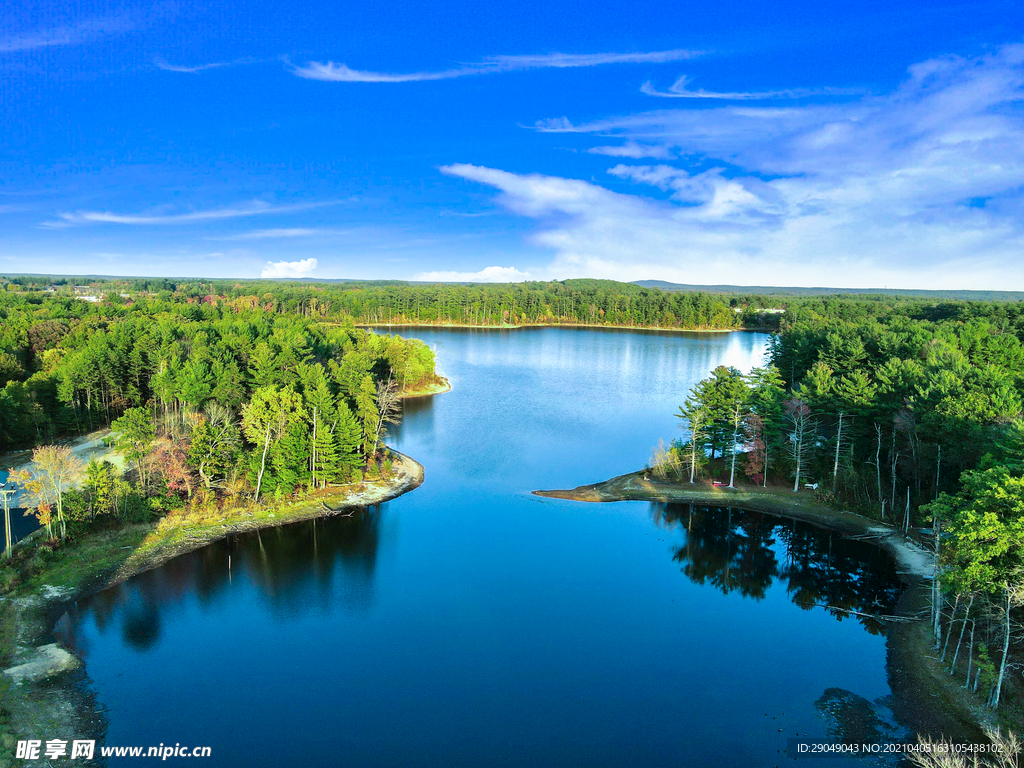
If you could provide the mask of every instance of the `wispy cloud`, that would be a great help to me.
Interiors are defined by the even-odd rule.
[[[707,91],[702,89],[691,90],[687,87],[691,80],[685,75],[678,78],[667,91],[658,91],[650,81],[644,83],[639,90],[648,95],[666,98],[708,99],[741,101],[754,100],[783,99],[797,99],[822,96],[840,96],[861,95],[865,93],[864,89],[827,87],[815,88],[799,88],[762,91],[724,92]]]
[[[0,37],[0,53],[15,53],[51,47],[81,45],[94,39],[127,33],[139,27],[139,19],[130,14],[120,14],[81,20],[77,23],[21,33]]]
[[[325,62],[310,62],[302,66],[291,65],[291,71],[298,76],[308,79],[337,82],[396,83],[441,80],[470,76],[546,68],[573,68],[615,64],[664,63],[693,58],[703,53],[699,51],[677,49],[656,52],[576,54],[553,53],[549,54],[489,57],[478,63],[460,65],[444,70],[395,73],[352,69],[344,63]]]
[[[488,217],[496,215],[501,212],[498,210],[472,211],[459,211],[447,209],[443,209],[439,211],[439,215],[443,217],[464,218],[477,218]]]
[[[647,145],[632,141],[628,141],[621,145],[611,146],[600,146],[589,148],[587,153],[615,157],[622,157],[634,159],[647,158],[670,160],[675,158],[675,154],[669,148],[659,145]]]
[[[327,233],[333,231],[319,228],[271,228],[208,238],[212,240],[242,241],[253,240],[296,238],[307,237]]]
[[[336,204],[340,201],[283,205],[274,205],[261,201],[254,201],[246,204],[230,207],[173,213],[123,214],[100,211],[79,211],[59,214],[59,218],[53,221],[43,222],[42,226],[49,228],[65,228],[71,226],[93,224],[144,225],[172,225],[296,212]]]
[[[192,65],[180,65],[171,63],[160,57],[158,57],[153,60],[154,65],[160,69],[166,71],[180,73],[197,73],[213,69],[226,68],[259,63],[264,60],[257,59],[252,57],[245,57],[223,62],[215,62]]]
[[[519,174],[473,165],[447,165],[444,172],[496,188],[499,202],[509,210],[538,221],[532,242],[554,254],[542,277],[594,276],[628,280],[657,278],[687,282],[766,284],[1007,288],[1024,289],[1024,114],[1018,107],[1024,99],[1024,45],[1012,45],[985,56],[938,58],[910,67],[904,81],[889,94],[783,108],[747,105],[646,112],[575,125],[564,118],[542,124],[542,129],[596,134],[667,147],[682,157],[702,159],[699,166],[619,164],[609,170],[614,177],[638,184],[635,193],[614,192],[597,183],[538,174]],[[671,192],[668,201],[648,194],[644,186]]]
[[[314,258],[306,258],[308,259],[290,262],[286,261],[274,262],[268,262],[266,266],[261,273],[261,278],[310,277],[318,265],[318,260]]]
[[[416,281],[431,282],[466,282],[489,283],[502,283],[523,282],[531,279],[530,275],[513,267],[491,266],[475,272],[445,271],[434,271],[418,273],[412,279]]]

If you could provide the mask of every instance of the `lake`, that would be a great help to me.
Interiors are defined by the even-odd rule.
[[[234,537],[177,559],[84,601],[57,629],[85,658],[91,686],[108,719],[107,745],[210,745],[208,766],[271,766],[774,766],[783,762],[787,737],[862,733],[890,735],[885,637],[875,620],[819,606],[838,606],[867,614],[891,612],[900,588],[891,562],[875,548],[791,521],[746,511],[643,503],[589,504],[531,496],[531,491],[597,482],[644,466],[657,442],[680,435],[675,414],[691,386],[721,363],[745,370],[762,363],[768,337],[760,333],[692,334],[539,328],[515,330],[403,329],[437,349],[439,370],[452,381],[452,392],[405,403],[405,417],[388,442],[425,465],[426,480],[418,490],[353,517],[327,519]]]

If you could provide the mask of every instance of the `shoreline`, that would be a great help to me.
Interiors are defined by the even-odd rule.
[[[14,608],[16,634],[10,667],[0,672],[1,681],[11,690],[3,697],[10,714],[2,730],[3,737],[25,738],[92,739],[102,742],[107,726],[90,687],[86,662],[54,642],[54,628],[74,603],[179,557],[232,535],[321,518],[353,514],[356,510],[385,503],[419,487],[424,481],[424,467],[410,457],[391,449],[395,474],[387,479],[330,488],[278,506],[224,512],[214,521],[182,519],[169,525],[164,522],[138,524],[100,533],[81,543],[95,559],[88,561],[76,552],[68,552],[68,560],[78,556],[87,566],[71,569],[64,584],[60,582],[61,569],[44,573],[41,580],[33,580],[1,599]],[[19,681],[9,670],[35,668],[39,676]]]
[[[535,323],[488,325],[456,323],[403,322],[397,323],[368,322],[354,323],[355,327],[396,329],[405,328],[475,329],[480,330],[511,330],[552,327],[563,328],[578,328],[681,333],[695,333],[772,332],[759,328],[734,327],[730,328],[689,328],[650,326],[639,326],[581,323]]]
[[[173,527],[157,542],[149,546],[145,543],[128,558],[98,591],[117,585],[141,573],[155,568],[180,555],[188,553],[232,535],[256,531],[309,520],[343,515],[348,516],[357,510],[386,503],[419,487],[424,482],[424,468],[414,459],[389,448],[391,456],[400,458],[394,464],[396,475],[386,480],[363,482],[351,485],[365,486],[361,491],[314,493],[305,498],[276,507],[264,517],[257,517],[255,512],[228,520],[226,516],[212,525],[189,529],[188,525],[180,524]],[[341,506],[330,506],[329,501]]]
[[[71,604],[161,565],[179,555],[186,554],[234,534],[256,531],[314,519],[350,514],[356,510],[385,503],[419,487],[424,482],[424,468],[412,458],[392,449],[390,454],[400,460],[394,463],[395,475],[385,480],[366,481],[319,492],[281,506],[263,507],[234,514],[225,513],[212,523],[184,520],[162,527],[163,522],[135,524],[119,530],[103,532],[97,536],[118,540],[143,537],[138,546],[119,564],[83,576],[80,582],[73,585],[43,584],[38,595],[12,595],[4,599],[19,601],[35,609],[36,617],[18,617],[42,619],[48,628],[37,628],[32,634],[33,640],[19,648],[23,652],[30,652],[28,645],[36,645],[51,632],[53,623],[46,620],[46,616],[60,617]]]
[[[933,555],[885,523],[823,506],[800,494],[788,499],[771,489],[696,485],[649,479],[649,472],[643,470],[567,490],[539,490],[531,492],[536,496],[593,503],[607,503],[619,501],[643,501],[669,503],[696,503],[708,506],[738,507],[800,521],[847,536],[865,540],[878,547],[892,558],[905,588],[896,606],[896,614],[914,621],[893,622],[886,635],[886,670],[890,685],[893,712],[901,722],[913,731],[935,738],[944,737],[964,742],[985,743],[984,729],[997,725],[995,718],[938,665],[928,661],[933,653],[931,627],[921,618],[930,612],[931,586],[934,569]]]
[[[426,386],[402,392],[400,396],[402,400],[420,398],[450,392],[452,388],[450,380],[443,376],[438,376],[439,381],[430,384]]]

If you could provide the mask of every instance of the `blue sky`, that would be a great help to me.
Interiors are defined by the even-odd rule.
[[[590,277],[699,283],[1024,289],[1024,9],[1019,2],[839,3],[691,2],[545,3],[232,4],[169,2],[151,5],[26,3],[0,9],[0,272],[193,276],[510,280]]]

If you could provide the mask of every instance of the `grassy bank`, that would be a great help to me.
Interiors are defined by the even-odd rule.
[[[995,714],[985,708],[936,660],[929,618],[934,558],[931,553],[883,522],[820,505],[809,492],[794,493],[791,488],[744,486],[734,489],[702,483],[691,484],[658,479],[646,470],[615,477],[607,481],[565,490],[533,491],[538,496],[589,502],[608,502],[632,500],[671,503],[690,503],[712,507],[736,507],[794,519],[873,543],[892,556],[906,587],[896,609],[898,615],[913,621],[892,623],[887,636],[887,669],[895,714],[916,733],[974,743],[986,742],[982,728],[999,725],[1020,732],[1020,714],[1015,701],[1008,701],[1006,708]]]
[[[437,380],[433,382],[429,382],[416,387],[410,387],[403,390],[401,394],[402,399],[409,399],[422,397],[449,392],[451,389],[451,383],[447,378],[440,376],[436,376]]]

